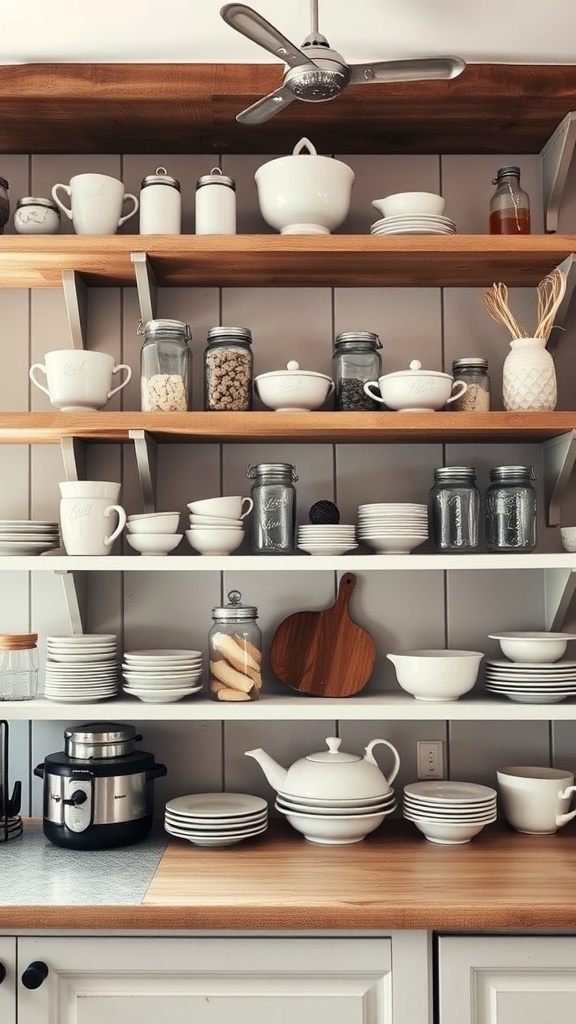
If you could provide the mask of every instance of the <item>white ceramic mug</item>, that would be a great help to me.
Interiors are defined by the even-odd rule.
[[[60,504],[60,523],[62,539],[67,555],[94,556],[108,555],[114,541],[126,526],[126,513],[122,506],[110,503],[107,498],[62,498]],[[119,518],[116,527],[109,534],[110,524],[109,519],[115,512]]]
[[[576,811],[568,812],[572,793],[575,789],[573,772],[553,768],[524,766],[512,766],[498,769],[497,778],[502,810],[508,823],[519,832],[530,834],[553,834],[560,827],[576,816]]]
[[[72,222],[76,233],[84,235],[106,235],[115,234],[118,228],[139,210],[139,201],[135,195],[125,192],[123,183],[118,179],[108,175],[97,173],[83,173],[72,177],[69,184],[57,183],[52,187],[52,198]],[[71,208],[65,205],[58,195],[58,190],[63,190],[70,198]],[[132,200],[133,208],[129,213],[122,215],[123,204],[128,200]]]
[[[73,349],[49,351],[44,358],[44,363],[35,363],[30,367],[29,376],[32,382],[49,397],[51,404],[62,411],[93,411],[103,408],[111,397],[127,385],[132,376],[132,369],[126,364],[115,364],[113,357],[106,353]],[[112,388],[112,378],[122,370],[125,371],[125,377],[117,387]],[[36,371],[44,372],[48,387],[44,386],[35,376]]]

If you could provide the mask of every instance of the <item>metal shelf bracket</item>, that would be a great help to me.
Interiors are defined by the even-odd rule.
[[[74,573],[66,570],[55,570],[55,574],[61,577],[63,585],[64,596],[69,618],[72,635],[82,635],[84,631],[78,598]]]
[[[87,326],[88,290],[85,282],[79,273],[73,270],[62,270],[62,284],[73,348],[81,349],[85,348],[85,341],[87,334]]]
[[[576,458],[576,429],[543,442],[544,488],[547,514],[546,518],[548,526],[558,526],[560,521],[560,503],[571,475]]]
[[[550,631],[561,631],[571,601],[576,590],[576,571],[569,569],[549,569],[544,571],[544,589],[546,629]]]
[[[75,437],[62,437],[60,442],[65,474],[67,481],[77,481],[86,477],[86,463],[87,459],[86,450],[86,444],[82,439]]]
[[[157,443],[146,431],[133,429],[129,431],[129,437],[134,443],[137,464],[140,481],[144,513],[156,512],[157,449]]]
[[[559,208],[576,141],[576,111],[570,111],[564,118],[543,148],[540,153],[541,176],[542,184],[545,231],[549,233],[556,232],[558,227]]]
[[[141,319],[144,324],[151,320],[155,319],[155,313],[157,301],[157,282],[147,254],[143,252],[131,252],[131,259],[134,266]]]
[[[555,316],[552,331],[547,346],[549,350],[553,350],[556,346],[561,336],[558,331],[563,329],[573,297],[574,290],[576,286],[576,263],[575,254],[571,253],[558,265],[558,269],[564,273],[566,278],[566,289],[565,294]]]

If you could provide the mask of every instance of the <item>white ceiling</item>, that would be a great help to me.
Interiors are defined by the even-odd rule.
[[[576,63],[576,0],[439,0],[320,0],[320,30],[349,62],[453,54],[473,63]],[[228,27],[218,14],[224,0],[11,0],[2,4],[0,63],[41,62],[90,62],[279,63],[275,58]],[[299,46],[309,31],[309,0],[254,0],[249,4],[275,24],[288,39]]]

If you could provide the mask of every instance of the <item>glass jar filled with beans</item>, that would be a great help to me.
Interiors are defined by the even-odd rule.
[[[138,333],[143,335],[144,339],[141,352],[141,411],[186,412],[190,407],[191,371],[192,355],[188,343],[191,338],[190,327],[185,323],[177,320],[155,319],[139,325]]]
[[[207,341],[204,357],[204,410],[209,411],[249,411],[252,407],[253,367],[252,336],[250,329],[243,327],[213,327],[208,330]]]

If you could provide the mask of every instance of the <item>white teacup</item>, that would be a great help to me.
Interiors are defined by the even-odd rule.
[[[573,773],[565,770],[545,767],[513,766],[498,769],[497,778],[502,809],[507,822],[519,832],[530,834],[553,834],[560,827],[576,816],[576,811],[569,812],[571,795],[575,790]]]
[[[60,523],[62,540],[67,555],[94,556],[108,555],[115,539],[120,535],[126,524],[126,514],[121,505],[111,504],[107,498],[62,498],[60,504]],[[116,527],[110,532],[110,517],[115,513],[119,516]]]
[[[241,520],[249,514],[253,508],[253,500],[249,497],[238,496],[231,496],[217,497],[195,501],[188,503],[187,508],[193,513],[205,516],[215,516],[221,518]]]
[[[76,233],[84,235],[106,235],[115,234],[118,228],[139,210],[139,201],[135,195],[125,192],[123,183],[118,179],[108,175],[97,173],[82,173],[72,177],[69,184],[57,183],[52,187],[52,198],[72,222]],[[67,207],[57,194],[61,189],[70,197],[71,209]],[[126,200],[132,201],[134,207],[129,213],[122,215],[123,206]]]
[[[32,382],[49,397],[51,404],[62,411],[93,411],[103,408],[111,397],[127,385],[132,376],[132,369],[126,364],[115,364],[113,357],[106,353],[73,349],[46,352],[44,363],[35,363],[30,367],[29,376]],[[125,371],[125,377],[117,387],[112,388],[112,378],[122,370]],[[35,376],[36,371],[44,372],[48,387],[44,386]]]
[[[105,481],[99,481],[84,480],[80,481],[65,481],[59,483],[60,494],[62,498],[95,498],[106,499],[107,503],[117,503],[119,498],[121,487],[120,483]]]

